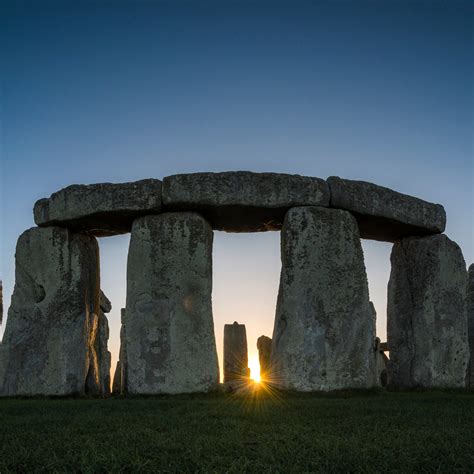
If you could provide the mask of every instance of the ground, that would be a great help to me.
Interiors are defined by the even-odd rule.
[[[100,472],[108,471],[173,472],[348,472],[474,472],[474,393],[460,392],[405,393],[375,392],[339,393],[329,395],[278,393],[261,390],[243,395],[223,394],[146,398],[72,399],[0,399],[0,473],[13,471]]]

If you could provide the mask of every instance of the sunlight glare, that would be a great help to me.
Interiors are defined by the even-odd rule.
[[[256,382],[260,382],[260,366],[259,362],[258,355],[254,355],[249,359],[250,377],[250,378]]]

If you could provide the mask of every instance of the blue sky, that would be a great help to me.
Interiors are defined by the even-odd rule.
[[[36,200],[72,183],[117,182],[194,171],[248,170],[295,173],[323,177],[334,175],[371,181],[445,205],[448,217],[447,234],[462,247],[467,264],[474,262],[473,183],[473,4],[469,2],[317,1],[143,2],[21,2],[12,2],[0,5],[1,72],[1,237],[0,274],[4,281],[5,303],[8,307],[14,281],[14,249],[18,235],[33,224],[32,207]],[[255,357],[257,336],[272,333],[280,264],[278,233],[236,235],[216,233],[214,255],[214,307],[217,342],[221,352],[223,323],[237,321],[247,323],[250,355]],[[115,307],[110,316],[112,352],[118,348],[119,311],[125,300],[125,276],[128,236],[100,239],[102,258],[102,285]],[[386,288],[389,272],[390,244],[364,241],[370,292],[379,313],[378,332],[384,337]]]

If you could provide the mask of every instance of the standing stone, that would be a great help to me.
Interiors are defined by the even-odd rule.
[[[110,378],[111,360],[111,354],[108,349],[109,331],[109,326],[107,317],[105,313],[109,313],[111,311],[112,307],[111,303],[101,290],[100,301],[100,305],[99,324],[97,349],[99,369],[100,379],[100,393],[104,396],[110,395],[111,390],[110,386],[111,382]]]
[[[118,358],[115,369],[112,384],[112,395],[122,395],[127,393],[127,375],[126,340],[125,336],[126,330],[126,309],[121,307],[121,318],[120,341],[120,346]]]
[[[374,305],[372,301],[370,301],[370,306],[371,314],[373,322],[373,329],[372,338],[374,346],[375,369],[374,374],[374,385],[379,386],[383,385],[381,381],[386,379],[386,357],[384,353],[380,347],[381,341],[376,335],[376,329],[377,313]]]
[[[97,327],[91,335],[93,341],[94,349],[90,362],[90,365],[86,382],[86,393],[94,395],[110,396],[110,373],[111,355],[108,350],[109,328],[108,321],[105,312],[110,312],[112,307],[110,301],[101,290],[100,295],[99,312],[97,318]]]
[[[75,234],[64,228],[30,228],[19,237],[16,250],[16,280],[3,341],[0,351],[0,395],[5,396],[32,395],[72,395],[85,393],[86,378],[91,366],[90,360],[96,361],[94,335],[97,331],[99,304],[99,261],[98,246],[95,238],[85,235]],[[98,368],[94,366],[95,374]]]
[[[259,354],[260,377],[262,381],[271,381],[271,353],[272,339],[263,335],[258,338],[257,343],[257,347]]]
[[[109,336],[109,326],[107,316],[102,312],[99,319],[99,359],[100,387],[100,393],[104,396],[109,396],[111,392],[111,379],[110,375],[111,363],[111,354],[107,347]]]
[[[470,357],[469,368],[467,374],[467,386],[474,389],[474,264],[471,264],[469,268],[469,272],[467,296],[467,306],[468,328],[468,337],[470,352]]]
[[[380,386],[386,386],[387,382],[387,371],[388,357],[385,355],[380,338],[376,337],[374,346],[375,362],[375,385]]]
[[[235,322],[232,324],[226,324],[224,327],[224,384],[233,380],[241,380],[249,377],[248,358],[248,350],[246,332],[246,325]]]
[[[128,392],[135,394],[184,393],[209,391],[217,387],[219,374],[212,313],[211,295],[212,287],[212,250],[213,232],[208,223],[198,214],[183,212],[144,217],[136,220],[133,225],[128,259],[127,282],[126,340],[127,382]]]
[[[121,368],[121,363],[119,359],[116,364],[113,381],[112,390],[112,394],[117,395],[122,393],[122,389],[121,384],[122,386],[121,377],[121,373],[122,369]]]
[[[128,391],[128,383],[127,385],[128,377],[127,347],[126,330],[126,309],[122,307],[121,312],[121,322],[120,341],[121,341],[119,357],[120,363],[120,393],[125,395]]]
[[[301,391],[330,390],[368,387],[373,385],[374,377],[373,318],[369,301],[367,280],[356,218],[346,211],[313,207],[292,208],[286,215],[282,233],[281,253],[282,257],[282,267],[271,353],[272,382],[283,388]]]
[[[465,387],[465,377],[469,354],[467,334],[466,298],[467,276],[465,263],[459,246],[444,235],[436,235],[427,237],[411,237],[397,241],[392,249],[391,260],[392,266],[388,289],[387,332],[390,350],[389,381],[390,385],[404,387]]]

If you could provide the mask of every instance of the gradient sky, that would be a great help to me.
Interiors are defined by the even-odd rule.
[[[32,208],[36,200],[72,183],[121,182],[185,172],[237,170],[286,172],[323,177],[333,175],[371,181],[444,205],[448,215],[447,234],[462,247],[467,264],[474,262],[473,183],[473,2],[336,1],[328,2],[223,1],[219,2],[67,2],[4,2],[0,3],[1,155],[1,234],[0,275],[4,281],[5,308],[9,305],[14,282],[14,253],[17,236],[33,225]],[[256,358],[256,338],[262,334],[271,336],[279,277],[279,233],[231,234],[215,232],[213,304],[218,351],[222,353],[223,324],[236,320],[247,325],[250,358]],[[100,239],[102,287],[113,303],[110,343],[114,366],[119,342],[120,307],[125,303],[126,258],[129,235]],[[371,296],[378,313],[378,333],[385,339],[386,288],[389,275],[390,244],[363,241]]]

